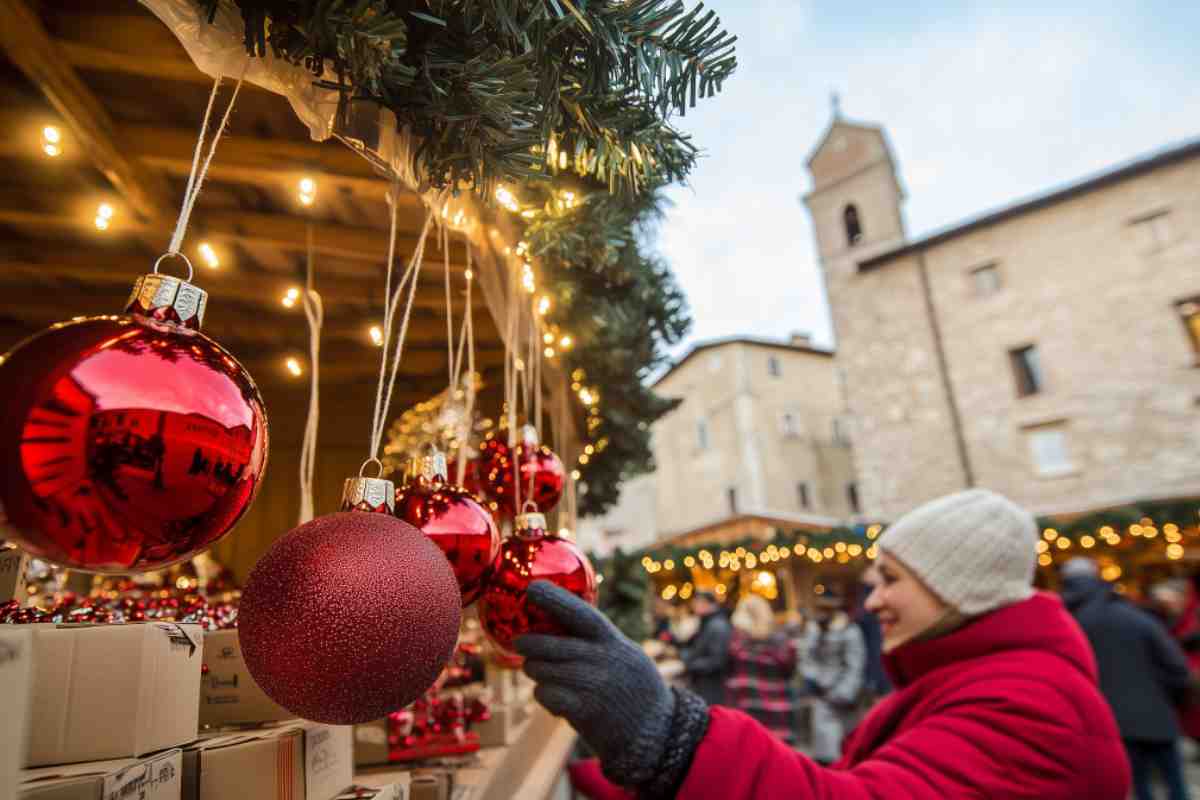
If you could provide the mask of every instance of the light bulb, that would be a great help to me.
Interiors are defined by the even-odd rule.
[[[294,376],[300,377],[303,371],[299,361],[295,358],[290,357],[286,359],[285,365],[287,370]]]

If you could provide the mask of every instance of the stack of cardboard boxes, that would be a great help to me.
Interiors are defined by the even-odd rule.
[[[199,625],[151,622],[116,625],[15,625],[0,630],[0,784],[0,800],[124,800],[130,798],[154,800],[333,800],[354,783],[351,728],[282,720],[288,715],[273,706],[267,719],[249,719],[254,713],[229,713],[239,702],[203,704],[201,698],[214,696],[202,667],[212,646],[208,641],[236,642],[236,631],[204,632]],[[231,717],[259,726],[252,729],[201,731],[201,720],[214,721],[213,708],[225,713],[221,726]],[[260,694],[242,668],[234,684]],[[208,673],[223,675],[218,667]]]

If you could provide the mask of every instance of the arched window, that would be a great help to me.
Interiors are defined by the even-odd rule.
[[[861,223],[857,209],[854,204],[848,204],[843,211],[843,219],[848,245],[853,246],[861,241],[863,235]]]

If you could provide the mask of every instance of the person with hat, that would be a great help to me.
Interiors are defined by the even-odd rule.
[[[865,643],[860,629],[847,615],[842,597],[826,592],[816,596],[814,612],[799,645],[801,656],[803,687],[811,699],[811,755],[819,764],[830,765],[841,755],[841,747],[862,690],[866,655]]]
[[[1130,760],[1137,800],[1153,800],[1152,773],[1157,771],[1165,781],[1170,800],[1187,800],[1189,796],[1178,741],[1181,732],[1173,704],[1191,686],[1187,657],[1160,621],[1117,594],[1112,585],[1100,577],[1097,562],[1082,556],[1068,560],[1060,569],[1063,601],[1081,626],[1096,656],[1101,691],[1110,704]]]
[[[991,800],[1126,800],[1131,774],[1113,715],[1098,689],[1096,664],[1085,636],[1056,596],[1032,590],[1038,528],[1032,516],[997,493],[976,489],[941,497],[906,514],[880,536],[866,607],[880,618],[886,665],[896,689],[872,710],[848,738],[841,759],[827,768],[780,742],[753,719],[733,709],[708,705],[691,691],[666,686],[649,658],[594,608],[548,582],[532,583],[528,598],[563,624],[566,636],[526,635],[517,640],[527,674],[536,682],[535,697],[550,711],[566,718],[598,755],[598,762],[582,762],[572,770],[578,788],[593,797],[749,800],[923,800],[935,798],[987,798]]]

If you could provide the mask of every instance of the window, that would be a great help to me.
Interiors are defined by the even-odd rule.
[[[1040,393],[1043,388],[1043,379],[1038,352],[1035,346],[1031,345],[1009,351],[1010,363],[1016,384],[1018,397],[1024,397]]]
[[[737,491],[736,487],[728,487],[726,493],[730,513],[736,515],[738,512],[738,508]]]
[[[781,377],[781,364],[777,356],[769,356],[767,360],[767,368],[768,374],[772,377]]]
[[[856,514],[860,513],[860,505],[859,494],[857,484],[852,482],[847,485],[846,490],[848,503],[851,513]]]
[[[697,443],[699,449],[706,450],[709,448],[709,430],[706,420],[701,419],[697,421],[696,427]]]
[[[807,509],[810,507],[809,488],[807,482],[800,482],[796,484],[797,492],[797,497],[800,509]]]
[[[863,233],[858,211],[854,204],[848,204],[843,211],[843,219],[848,246],[853,246],[859,243],[863,237]]]
[[[1170,243],[1171,234],[1170,215],[1169,210],[1159,210],[1134,219],[1130,222],[1138,233],[1141,245],[1144,249],[1152,251],[1164,248]]]
[[[1195,354],[1200,360],[1200,296],[1189,300],[1178,303],[1177,308],[1184,325]]]
[[[1026,434],[1035,473],[1042,476],[1054,476],[1071,472],[1075,469],[1069,453],[1064,423],[1054,423],[1029,429]]]
[[[975,296],[983,297],[994,294],[1001,289],[1001,279],[997,264],[988,264],[971,270],[971,281]]]

